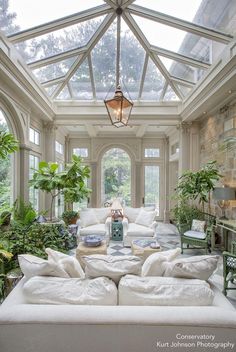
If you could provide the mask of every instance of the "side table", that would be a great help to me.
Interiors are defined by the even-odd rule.
[[[77,259],[80,263],[83,269],[86,267],[82,258],[84,256],[96,254],[107,254],[107,245],[105,239],[101,244],[100,246],[92,247],[87,246],[82,242],[79,243],[77,248],[76,251],[76,257]]]
[[[123,239],[123,226],[121,221],[112,221],[111,227],[112,239],[114,241],[122,241]]]
[[[139,240],[143,242],[145,246],[142,246],[140,243],[140,246],[137,240],[133,240],[131,244],[132,255],[139,256],[144,260],[150,255],[157,252],[159,252],[163,249],[161,247],[155,248],[150,247],[150,244],[148,243],[155,242],[155,240],[151,241],[152,240]],[[145,241],[146,241],[146,245],[145,245]]]

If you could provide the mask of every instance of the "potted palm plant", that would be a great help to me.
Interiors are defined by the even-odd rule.
[[[62,218],[65,223],[67,226],[72,224],[76,224],[77,221],[79,216],[78,212],[71,210],[67,210],[69,211],[64,211],[62,215]]]

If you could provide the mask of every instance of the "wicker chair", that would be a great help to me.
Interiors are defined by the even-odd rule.
[[[191,230],[192,223],[192,219],[188,224],[182,224],[178,226],[181,238],[181,252],[182,254],[184,249],[204,249],[206,250],[206,254],[211,253],[212,237],[216,220],[215,216],[206,213],[202,213],[201,219],[198,220],[202,220],[206,221],[206,226],[205,235],[203,236],[190,237],[186,232]],[[183,245],[186,244],[186,247]]]
[[[236,278],[236,241],[233,241],[231,245],[231,252],[223,252],[223,267],[224,285],[223,292],[226,297],[227,293],[227,290],[234,290],[236,289],[236,285],[235,287],[228,287],[229,282],[233,283]]]

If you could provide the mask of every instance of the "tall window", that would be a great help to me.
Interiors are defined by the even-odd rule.
[[[157,215],[159,215],[159,190],[160,192],[159,186],[159,182],[160,178],[159,173],[159,166],[155,165],[145,165],[144,170],[144,205],[147,206],[154,206],[157,210]]]
[[[60,217],[64,211],[64,195],[61,195],[60,193],[60,195],[56,197],[55,204],[55,215],[56,217]],[[58,172],[62,172],[63,170],[63,165],[62,163],[58,163]]]
[[[129,156],[124,150],[117,148],[112,148],[105,153],[102,159],[101,167],[102,171],[102,201],[104,202],[113,198],[117,198],[118,197],[122,199],[126,205],[131,205],[131,161]]]
[[[12,168],[11,167],[11,156],[7,157],[9,158],[0,161],[0,212],[7,210],[10,208],[11,198],[12,194],[11,189],[11,172]],[[9,132],[8,126],[2,110],[0,108],[0,130],[5,132]]]
[[[35,210],[38,211],[39,211],[39,190],[32,187],[30,187],[29,190],[29,200],[32,204]],[[29,179],[33,179],[34,169],[38,169],[39,165],[39,157],[31,154],[29,156]]]
[[[88,148],[73,148],[73,154],[74,154],[83,158],[87,158],[88,156]]]
[[[40,133],[34,129],[32,128],[30,128],[29,131],[29,138],[30,142],[35,143],[33,144],[39,145],[40,143]]]
[[[60,153],[58,154],[63,154],[64,150],[63,145],[57,141],[55,141],[55,148],[56,152]]]

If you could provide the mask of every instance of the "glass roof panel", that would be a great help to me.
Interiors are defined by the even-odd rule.
[[[186,96],[191,92],[192,88],[181,85],[177,85],[177,86],[183,95]]]
[[[137,16],[133,16],[135,20],[146,37],[151,44],[168,50],[182,54],[191,58],[194,58],[202,62],[211,63],[211,56],[212,40],[190,33],[165,25],[156,22],[148,19]]]
[[[143,90],[141,98],[143,100],[159,100],[165,83],[165,79],[160,72],[151,59],[149,57],[148,63],[147,70],[144,82]]]
[[[168,87],[164,96],[163,102],[164,101],[179,101],[179,98],[178,97],[170,86],[168,86]]]
[[[104,0],[91,0],[87,1],[81,0],[52,0],[48,1],[48,0],[33,1],[33,6],[32,4],[32,0],[9,0],[9,6],[8,11],[11,13],[15,13],[14,26],[1,26],[0,29],[4,31],[6,35],[15,33],[19,31],[31,28],[69,15],[86,10],[93,7],[104,4]],[[8,6],[6,4],[1,6]]]
[[[44,87],[50,97],[52,95],[58,86],[58,84],[56,84],[51,86],[45,87]]]
[[[231,33],[233,29],[231,24],[229,25],[235,16],[236,12],[236,0],[216,0],[212,1],[198,0],[176,0],[174,5],[172,0],[136,0],[134,4],[142,6],[175,17],[203,26],[217,30]]]
[[[127,89],[129,94],[132,99],[138,99],[139,90],[144,61],[145,56],[145,52],[142,46],[141,46],[136,38],[122,19],[121,26],[121,59],[120,63],[121,69],[121,79],[124,83]]]
[[[67,100],[71,99],[71,96],[69,90],[67,86],[65,86],[59,94],[60,95],[56,96],[56,100]]]
[[[55,63],[42,67],[33,70],[32,72],[41,83],[50,80],[60,77],[64,76],[68,71],[74,62],[76,58],[71,58]]]
[[[89,68],[88,62],[89,61],[85,60],[80,67],[76,72],[69,82],[72,93],[72,97],[79,100],[84,100],[91,99],[93,98],[91,82]]]
[[[104,16],[100,16],[95,19],[88,20],[75,25],[66,27],[62,29],[43,35],[34,38],[21,43],[15,45],[27,63],[45,58],[72,49],[85,45],[86,45],[89,40],[95,32],[104,18]]]
[[[93,70],[96,92],[96,96],[98,100],[104,100],[110,90],[115,89],[115,76],[116,54],[116,37],[117,39],[116,30],[116,21],[114,21],[107,31],[100,40],[94,48],[91,53]]]
[[[205,71],[205,70],[188,65],[166,58],[159,56],[160,59],[170,74],[171,75],[178,78],[186,80],[190,82],[196,83],[203,75]]]

